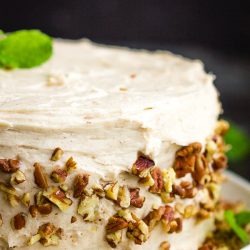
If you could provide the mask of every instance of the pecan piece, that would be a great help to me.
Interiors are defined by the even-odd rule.
[[[22,203],[27,207],[29,207],[30,203],[30,193],[26,192],[28,193],[24,193],[21,199]]]
[[[185,146],[180,149],[176,152],[176,156],[185,157],[190,156],[188,155],[193,155],[197,154],[201,152],[202,146],[199,142],[195,142],[193,143],[192,143],[187,146]]]
[[[50,187],[47,191],[43,192],[43,196],[47,198],[48,200],[54,204],[62,211],[66,211],[72,204],[72,200],[67,197],[64,191],[57,187]]]
[[[34,166],[34,174],[35,182],[39,187],[43,189],[47,189],[48,187],[48,183],[47,176],[44,171],[42,166],[38,163],[35,163]]]
[[[119,189],[118,195],[117,202],[122,208],[128,208],[130,205],[130,192],[127,186],[121,186]]]
[[[52,211],[52,204],[50,203],[47,203],[43,204],[37,205],[37,210],[38,210],[40,214],[45,215],[47,215],[51,213]]]
[[[31,205],[29,208],[29,212],[32,217],[33,218],[38,217],[36,216],[40,213],[39,212],[36,205]]]
[[[121,230],[128,227],[128,222],[124,219],[116,216],[112,216],[109,220],[107,225],[106,226],[106,231],[108,234],[113,233],[119,230]]]
[[[197,156],[196,158],[194,170],[192,173],[192,176],[194,180],[198,183],[202,183],[201,182],[206,173],[208,173],[208,164],[206,159],[202,154],[201,156]]]
[[[213,161],[212,166],[215,171],[222,169],[225,169],[227,166],[228,161],[226,155],[222,154],[219,154],[219,155],[213,158]]]
[[[152,193],[161,193],[161,192],[163,188],[163,175],[160,168],[158,167],[156,167],[151,170],[151,175],[154,181],[154,185],[149,188],[149,191]]]
[[[163,241],[160,245],[160,249],[158,250],[170,250],[170,243],[167,241]]]
[[[156,225],[162,218],[162,216],[163,216],[165,212],[165,208],[164,206],[160,206],[158,209],[154,209],[150,212],[148,214],[143,220],[149,227],[149,231],[152,231],[153,229]]]
[[[183,177],[188,173],[192,173],[194,170],[194,168],[196,157],[195,155],[189,155],[191,156],[183,157],[179,157],[181,156],[176,157],[175,162],[174,160],[174,165],[173,167],[176,173],[176,177],[179,178]]]
[[[115,183],[108,183],[104,188],[106,198],[116,201],[118,200],[119,189],[120,189],[119,185],[116,181]]]
[[[140,208],[143,206],[145,199],[145,197],[141,197],[139,193],[140,191],[140,189],[138,188],[131,188],[129,189],[130,193],[130,204],[135,207]]]
[[[3,221],[1,213],[0,216],[0,228],[3,224]]]
[[[77,220],[78,219],[74,216],[72,216],[71,219],[71,223],[75,223]]]
[[[61,148],[57,147],[53,152],[51,158],[52,161],[58,161],[62,156],[64,152],[63,151]]]
[[[65,165],[66,171],[69,173],[73,171],[77,168],[77,164],[74,160],[73,157],[70,157],[67,161]]]
[[[0,170],[6,173],[13,173],[17,171],[20,167],[20,162],[19,160],[11,159],[0,159]]]
[[[11,185],[17,185],[22,183],[27,180],[26,179],[26,178],[23,172],[19,170],[16,171],[16,172],[11,175],[11,177],[10,181]]]
[[[149,235],[149,228],[147,224],[142,220],[139,219],[133,214],[132,213],[133,221],[130,221],[129,224],[128,229],[126,234],[128,238],[133,240],[135,244],[139,244],[140,245],[148,239]]]
[[[119,243],[121,242],[122,238],[122,230],[120,230],[113,233],[110,233],[106,235],[106,239],[108,243],[112,248],[116,248]]]
[[[52,180],[56,183],[62,183],[66,180],[68,173],[66,170],[60,169],[59,168],[54,170],[53,170],[50,177],[51,177]]]
[[[14,216],[11,220],[11,224],[13,229],[18,230],[20,230],[25,227],[26,223],[26,217],[24,213],[18,213],[18,214]]]
[[[94,194],[95,195],[89,196],[81,196],[81,198],[78,207],[77,212],[82,216],[84,221],[90,221],[92,222],[96,220],[98,215],[99,205],[99,200],[98,196]]]
[[[84,194],[84,190],[87,185],[88,185],[89,179],[89,175],[87,174],[78,174],[75,179],[74,182],[74,198],[78,198],[79,197],[83,194]]]
[[[134,164],[133,164],[132,168],[132,172],[134,175],[138,175],[143,171],[155,165],[154,161],[149,158],[145,156],[141,155],[141,157],[140,155]]]

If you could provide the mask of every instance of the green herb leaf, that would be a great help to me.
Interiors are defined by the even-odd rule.
[[[0,40],[0,66],[7,68],[29,68],[37,66],[43,63],[49,59],[52,54],[52,39],[47,35],[38,30],[20,30],[6,35],[7,36]]]
[[[250,223],[250,211],[243,211],[235,215],[235,218],[238,225],[243,226],[248,225],[246,224]]]
[[[230,161],[238,161],[243,160],[246,156],[250,154],[250,140],[249,136],[243,129],[236,125],[231,122],[230,123],[230,128],[228,132],[225,136],[225,140],[228,145],[229,143],[232,147],[232,148],[227,154],[229,158]]]
[[[241,240],[244,244],[247,244],[249,241],[249,237],[246,231],[237,224],[234,213],[230,210],[226,210],[224,213],[224,217],[226,222],[228,223],[231,228],[235,233]]]

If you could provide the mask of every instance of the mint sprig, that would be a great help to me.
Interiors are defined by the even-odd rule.
[[[236,214],[235,217],[237,224],[241,226],[244,226],[250,223],[250,211],[243,211],[241,212]]]
[[[16,31],[9,34],[5,34],[6,36],[2,39],[0,39],[0,67],[5,68],[31,68],[39,65],[45,62],[51,57],[53,48],[52,45],[52,38],[38,30],[19,30],[21,31]]]
[[[230,227],[234,232],[240,239],[244,244],[245,244],[249,243],[249,237],[246,231],[238,224],[236,219],[235,216],[234,212],[230,210],[226,210],[224,213],[224,217],[226,222],[227,222]]]

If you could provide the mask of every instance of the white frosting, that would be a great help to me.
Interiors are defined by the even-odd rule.
[[[84,170],[90,173],[93,179],[104,178],[108,179],[117,178],[122,181],[121,173],[129,170],[136,157],[138,151],[142,151],[151,156],[160,167],[168,167],[172,164],[175,152],[179,146],[198,141],[204,144],[205,140],[213,131],[220,109],[216,91],[213,85],[213,76],[205,73],[201,62],[188,60],[167,52],[150,52],[97,46],[85,40],[74,42],[70,41],[56,40],[54,44],[54,54],[51,60],[40,67],[27,70],[0,71],[0,158],[13,158],[18,155],[23,162],[22,170],[27,175],[27,181],[19,186],[20,193],[31,189],[36,190],[33,178],[33,162],[40,162],[44,167],[49,174],[53,165],[49,158],[54,148],[61,147],[66,152],[64,158],[58,163],[62,165],[69,156],[73,156],[79,164],[79,171]],[[8,222],[21,208],[11,208],[0,193],[0,212],[4,217],[4,224],[0,229],[0,237],[5,238],[10,246],[22,246],[29,236],[36,233],[37,227],[43,222],[52,221],[66,229],[66,235],[79,234],[81,239],[77,240],[76,249],[109,249],[104,239],[103,232],[106,221],[116,210],[110,201],[102,201],[103,212],[103,221],[96,225],[84,223],[79,217],[77,223],[68,224],[76,206],[71,207],[66,214],[56,211],[50,216],[29,221],[25,229],[13,233]],[[160,198],[141,189],[147,199],[143,209],[134,209],[138,215],[144,215],[151,210],[153,204],[161,204]],[[152,239],[140,247],[124,243],[133,249],[156,249],[165,237],[163,232],[159,231]],[[184,232],[178,235],[167,237],[172,244],[171,250],[183,250],[181,239],[187,239]],[[205,235],[201,234],[186,244],[185,250],[193,250],[202,240]],[[204,227],[204,232],[210,229],[205,222],[196,227],[187,221],[186,230],[192,232]],[[133,177],[126,177],[125,183],[138,186]],[[69,239],[58,249],[68,249]],[[191,199],[192,203],[198,202],[204,195],[200,195],[197,201]],[[0,176],[0,181],[6,178],[5,174]],[[84,248],[82,248],[82,238],[84,238]],[[59,224],[56,212],[60,218]],[[34,249],[40,248],[37,244]]]

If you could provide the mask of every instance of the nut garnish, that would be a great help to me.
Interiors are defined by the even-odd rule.
[[[176,178],[176,174],[173,168],[168,168],[170,169],[163,169],[162,172],[164,187],[164,191],[168,193],[172,192],[172,185],[173,185]]]
[[[149,188],[149,191],[152,193],[161,193],[161,192],[163,188],[163,176],[160,168],[158,167],[154,167],[151,171],[151,175],[154,181],[154,185]]]
[[[18,214],[14,216],[11,220],[11,224],[13,229],[18,230],[20,230],[25,227],[26,223],[26,217],[24,213],[18,213]]]
[[[17,171],[20,167],[20,162],[19,160],[11,159],[0,159],[0,170],[6,173],[13,173]]]
[[[11,185],[17,185],[24,182],[25,180],[26,182],[26,178],[23,172],[19,170],[18,170],[12,174],[11,177],[10,181]]]
[[[18,196],[10,194],[7,194],[7,198],[9,202],[12,207],[17,207],[19,204],[20,198]]]
[[[77,220],[78,219],[74,216],[72,216],[71,219],[71,223],[75,223]]]
[[[40,241],[41,237],[41,235],[39,234],[35,234],[37,235],[32,236],[27,243],[28,247],[29,246],[33,245],[39,241]]]
[[[44,173],[43,168],[39,163],[35,163],[34,166],[35,169],[34,172],[35,183],[41,188],[43,189],[47,189],[48,188],[48,184],[47,175]]]
[[[0,228],[3,224],[3,221],[1,213],[0,216]]]
[[[105,193],[103,188],[102,185],[98,184],[100,183],[95,183],[92,187],[93,192],[99,197],[101,198],[105,197]]]
[[[110,233],[106,235],[106,239],[108,243],[112,248],[116,248],[119,243],[121,242],[122,238],[122,230],[119,230],[113,233]]]
[[[51,186],[53,187],[49,187],[48,190],[43,192],[43,196],[45,197],[58,207],[61,211],[66,211],[72,204],[72,200],[66,196],[65,192],[60,189],[60,188]]]
[[[62,149],[58,147],[58,148],[55,149],[52,154],[51,159],[52,161],[56,161],[60,160],[61,156],[62,158],[63,153],[64,153]]]
[[[130,192],[127,186],[125,185],[126,186],[121,186],[119,189],[117,203],[123,208],[128,208],[130,205]]]
[[[132,213],[133,221],[130,221],[129,224],[127,232],[127,236],[128,238],[133,240],[135,244],[139,244],[140,245],[148,239],[149,235],[149,228],[147,224],[142,220],[141,220],[138,218],[133,214]]]
[[[50,177],[51,177],[52,180],[56,183],[62,183],[66,180],[68,173],[67,171],[59,168],[58,168],[54,170],[53,170]]]
[[[40,191],[39,192],[35,194],[35,197],[34,195],[36,205],[40,205],[46,203],[47,201],[45,197],[44,198],[43,193],[44,192]]]
[[[143,206],[145,199],[145,197],[141,197],[139,193],[140,191],[140,189],[138,188],[131,188],[129,189],[130,195],[130,204],[135,207],[140,208]]]
[[[106,230],[107,234],[114,233],[117,231],[121,230],[128,227],[128,222],[123,218],[116,216],[112,216],[109,220],[107,226],[106,225]]]
[[[51,213],[52,211],[52,204],[50,203],[47,203],[43,204],[37,205],[37,210],[38,210],[40,214],[45,215],[47,215]]]
[[[166,205],[168,206],[165,206],[165,210],[161,220],[163,227],[166,232],[169,232],[171,229],[172,222],[174,221],[174,215],[175,217],[174,210],[171,206]]]
[[[31,214],[32,218],[38,217],[36,216],[40,213],[39,212],[36,205],[31,205],[29,208],[29,213]]]
[[[153,229],[156,225],[161,220],[163,215],[164,215],[165,211],[165,207],[164,206],[160,206],[158,209],[154,209],[150,212],[148,214],[143,220],[149,227],[149,231],[152,231]]]
[[[82,216],[85,221],[95,221],[97,218],[99,214],[98,215],[99,204],[99,200],[98,196],[94,194],[95,195],[89,196],[82,196],[80,200],[80,202],[78,206],[77,212]]]
[[[133,164],[132,168],[132,172],[133,174],[138,176],[141,172],[154,166],[155,165],[154,161],[147,157],[143,155],[141,155],[141,157],[140,155],[134,164]]]
[[[38,233],[40,236],[39,242],[44,246],[57,246],[59,243],[60,238],[61,240],[62,234],[63,232],[61,228],[57,228],[51,223],[46,223],[39,227]]]
[[[116,201],[117,201],[118,197],[119,189],[119,185],[116,181],[115,183],[110,183],[108,184],[104,187],[106,198]]]
[[[186,198],[194,198],[198,191],[198,189],[197,188],[193,186],[193,184],[189,182],[184,182],[184,181],[179,184],[181,185],[178,185],[174,184],[173,187],[173,193],[176,195],[181,196],[179,197],[183,199]]]
[[[159,250],[170,250],[170,243],[167,241],[163,241],[160,245]]]
[[[74,171],[77,167],[77,163],[74,161],[73,157],[70,157],[67,161],[65,165],[66,171],[70,173],[70,172]]]
[[[15,195],[16,197],[16,189],[10,185],[6,185],[5,183],[1,182],[0,183],[0,191],[2,191],[6,193],[11,195]]]
[[[229,130],[230,126],[228,122],[224,120],[220,120],[218,121],[217,122],[215,132],[216,134],[224,136],[223,135]]]
[[[74,182],[74,198],[78,198],[79,197],[83,194],[84,194],[84,190],[87,185],[88,185],[89,179],[89,175],[87,174],[78,174],[75,179]]]

